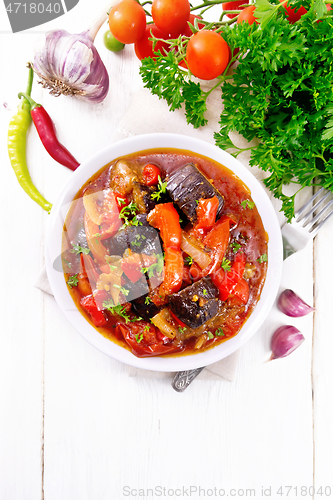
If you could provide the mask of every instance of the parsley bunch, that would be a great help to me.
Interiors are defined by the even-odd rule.
[[[249,141],[256,138],[258,145],[251,147],[250,166],[257,166],[267,173],[264,183],[282,203],[282,210],[289,221],[294,217],[294,202],[297,192],[304,187],[312,185],[321,186],[333,191],[333,24],[332,10],[328,12],[324,0],[298,0],[287,3],[297,8],[302,4],[308,11],[293,25],[286,19],[283,7],[278,1],[271,3],[267,0],[255,0],[255,15],[260,24],[236,23],[232,26],[217,24],[217,28],[230,47],[232,54],[236,48],[240,51],[231,59],[229,66],[238,58],[232,75],[228,74],[228,68],[218,79],[213,88],[220,86],[223,108],[221,104],[220,130],[214,134],[216,145],[236,156],[244,150],[235,146],[230,138],[230,133],[236,131]],[[204,93],[199,83],[193,82],[189,71],[185,72],[178,66],[179,53],[174,49],[166,55],[161,55],[154,60],[149,58],[144,60],[140,70],[145,86],[160,97],[166,99],[172,111],[184,105],[187,121],[195,127],[205,125],[206,100],[210,91]],[[284,194],[283,187],[292,183],[297,184],[296,192],[291,196]]]

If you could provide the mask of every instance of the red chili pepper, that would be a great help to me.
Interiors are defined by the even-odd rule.
[[[143,179],[143,183],[148,186],[157,185],[158,183],[158,177],[162,175],[161,174],[160,170],[156,165],[152,164],[147,164],[143,169],[142,173]]]
[[[67,149],[61,144],[57,138],[54,124],[43,106],[35,102],[31,97],[24,93],[20,93],[18,97],[24,97],[30,103],[30,111],[32,119],[35,125],[40,138],[45,148],[52,158],[59,163],[74,171],[80,165],[77,161]]]
[[[82,308],[86,310],[90,316],[95,326],[99,327],[100,326],[104,326],[107,322],[107,320],[104,315],[103,312],[98,309],[96,302],[92,294],[84,297],[80,300],[80,304]]]

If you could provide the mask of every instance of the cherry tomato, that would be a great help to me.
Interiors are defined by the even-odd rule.
[[[156,165],[152,164],[147,164],[143,169],[143,178],[144,184],[148,186],[157,185],[158,183],[158,178],[161,174],[160,170]]]
[[[112,8],[109,15],[109,24],[110,30],[116,39],[122,43],[127,44],[134,43],[144,35],[146,24],[146,16],[143,7],[134,0],[122,0]]]
[[[204,80],[210,80],[215,78],[223,72],[227,66],[229,61],[230,53],[228,45],[222,37],[214,31],[206,30],[204,31],[200,31],[193,35],[189,41],[186,52],[186,58],[190,71],[197,77]]]
[[[286,15],[289,23],[292,24],[298,21],[301,17],[301,16],[307,12],[307,11],[302,5],[299,9],[295,9],[291,7],[287,4],[284,5],[284,9],[286,10]],[[279,0],[281,4],[283,0]]]
[[[254,23],[258,24],[258,22],[254,16],[254,12],[256,8],[254,5],[252,5],[243,9],[240,13],[237,20],[237,23],[240,23],[244,21],[250,24],[251,25]]]
[[[222,3],[222,7],[223,11],[232,10],[239,10],[241,9],[241,5],[248,4],[249,2],[249,0],[237,0],[233,1],[227,2]],[[236,14],[227,14],[227,17],[231,19],[235,18],[238,15]]]
[[[159,50],[163,54],[169,50],[169,45],[166,43],[160,41],[156,42],[155,46],[153,51],[153,43],[151,39],[153,34],[155,38],[167,38],[168,36],[161,31],[155,24],[150,24],[146,26],[144,35],[136,42],[134,46],[137,57],[141,60],[147,57],[157,58],[156,54]]]
[[[201,17],[193,14],[190,14],[188,21],[186,24],[186,27],[182,30],[181,34],[185,36],[191,37],[193,34],[193,33],[188,23],[189,23],[194,26],[194,21],[196,17],[198,20],[202,19]],[[198,22],[198,28],[201,29],[205,27],[205,24],[203,23]]]
[[[174,36],[178,36],[182,30],[186,28],[186,24],[189,19],[190,13],[190,4],[188,0],[153,0],[151,11],[154,23],[163,32]]]
[[[126,45],[122,43],[116,39],[112,33],[108,30],[104,33],[104,35],[103,39],[105,47],[109,50],[113,52],[118,52],[122,50],[125,46]]]

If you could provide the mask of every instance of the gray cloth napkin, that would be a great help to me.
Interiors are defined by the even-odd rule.
[[[113,135],[112,142],[136,135],[157,132],[169,132],[192,136],[214,144],[214,132],[219,130],[218,122],[222,108],[222,102],[219,91],[213,91],[208,98],[206,116],[209,124],[200,129],[195,129],[186,123],[183,109],[170,112],[166,102],[153,95],[146,89],[141,89],[134,97],[128,109]],[[198,375],[197,380],[223,380],[231,381],[235,379],[239,355],[239,350],[222,360],[207,367]],[[161,378],[172,378],[173,373],[156,372],[125,366],[129,376],[135,376]],[[52,295],[45,268],[44,267],[34,286],[51,295]],[[245,145],[243,137],[236,137],[237,146]],[[242,163],[248,166],[248,158],[243,155]]]

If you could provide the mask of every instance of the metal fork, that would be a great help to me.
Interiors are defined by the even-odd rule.
[[[295,212],[295,216],[291,223],[284,223],[281,230],[283,241],[283,256],[284,260],[296,252],[304,248],[309,241],[313,239],[324,224],[333,214],[333,201],[331,192],[321,188],[297,211]],[[172,381],[172,388],[178,392],[183,392],[205,367],[202,367],[191,370],[177,372]]]

